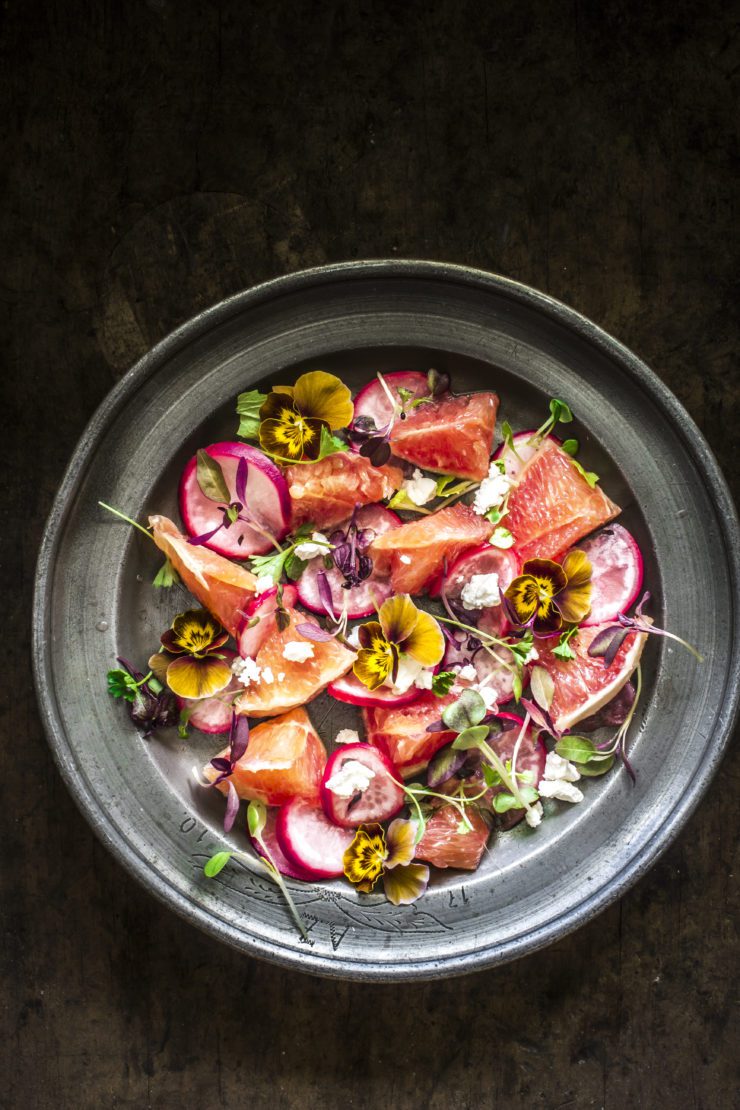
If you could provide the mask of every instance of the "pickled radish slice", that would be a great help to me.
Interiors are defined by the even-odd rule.
[[[588,626],[604,623],[615,619],[620,612],[626,612],[639,596],[643,579],[643,558],[639,547],[633,536],[622,525],[614,523],[607,526],[578,544],[577,548],[586,554],[592,566],[591,585],[591,610],[583,625]]]
[[[384,432],[393,415],[393,409],[387,393],[377,376],[358,393],[354,401],[354,421],[361,417],[371,417],[378,432]],[[404,389],[409,391],[413,399],[429,396],[430,392],[426,374],[413,371],[399,371],[383,374],[383,379],[394,399],[400,403],[399,390]],[[355,449],[359,449],[360,443],[357,444]]]
[[[334,824],[353,828],[367,822],[382,822],[394,816],[402,807],[404,800],[404,792],[398,781],[401,775],[386,756],[377,748],[365,743],[345,744],[330,757],[325,768],[320,789],[321,802],[325,813]],[[360,771],[368,773],[366,778],[360,777],[364,785],[352,788],[353,764],[361,764]],[[339,793],[331,788],[334,783],[338,784]]]
[[[327,692],[338,701],[362,707],[385,707],[409,705],[416,701],[422,694],[422,690],[414,686],[401,694],[393,693],[390,688],[380,687],[371,692],[352,672],[348,673],[331,684],[327,688]]]
[[[518,477],[526,462],[530,460],[536,452],[540,444],[533,444],[529,442],[536,433],[536,428],[515,433],[513,437],[514,451],[509,448],[506,443],[501,444],[493,456],[494,461],[501,460],[504,464],[506,476],[513,480]],[[545,438],[553,440],[556,444],[560,445],[562,441],[553,434]]]
[[[341,828],[330,821],[321,808],[301,799],[294,799],[279,811],[276,823],[276,834],[280,848],[290,863],[297,867],[311,880],[340,877],[344,870],[343,856],[355,836],[354,829]]]

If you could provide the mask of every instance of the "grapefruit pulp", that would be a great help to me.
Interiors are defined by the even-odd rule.
[[[466,816],[472,826],[472,830],[459,831],[461,817],[457,808],[449,804],[444,804],[428,821],[422,838],[416,848],[415,858],[426,861],[439,869],[451,868],[469,870],[477,869],[490,833],[489,827],[483,817],[471,807],[467,807]]]
[[[397,419],[391,432],[390,443],[393,453],[398,457],[425,469],[479,481],[488,474],[498,401],[496,393],[485,392],[456,396],[449,395],[420,405],[409,413],[405,419]]]
[[[427,726],[440,720],[444,708],[457,700],[457,695],[438,696],[429,691],[423,691],[413,703],[383,707],[364,707],[362,713],[367,741],[374,746],[386,751],[402,776],[407,779],[422,770],[437,751],[455,738],[452,731],[427,732]]]
[[[356,505],[365,505],[388,499],[402,485],[403,473],[398,467],[390,466],[375,467],[362,455],[341,451],[309,465],[293,465],[285,469],[292,506],[292,529],[308,521],[320,528],[328,528],[347,520],[351,515]]]
[[[478,546],[488,540],[493,531],[493,524],[476,514],[469,506],[458,503],[416,520],[409,522],[376,538],[369,549],[378,574],[389,573],[394,593],[418,594],[440,574],[445,560],[450,564],[469,548]]]

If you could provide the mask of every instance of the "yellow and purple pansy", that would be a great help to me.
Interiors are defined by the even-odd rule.
[[[420,897],[426,889],[429,878],[429,868],[425,864],[413,863],[417,828],[416,822],[398,818],[391,822],[386,832],[377,823],[362,825],[358,828],[354,838],[344,854],[344,874],[363,893],[370,893],[382,874],[385,895],[393,905],[410,904]]]
[[[180,697],[191,699],[199,699],[212,696],[225,688],[231,680],[232,674],[229,663],[219,652],[230,636],[228,632],[204,609],[195,609],[176,615],[170,629],[161,636],[161,643],[165,650],[152,656],[149,661],[149,666],[159,681],[167,685],[171,691]]]
[[[274,386],[260,409],[259,441],[262,448],[269,454],[283,461],[294,462],[318,459],[321,449],[322,427],[330,433],[351,424],[354,413],[350,390],[337,377],[323,371],[312,371],[299,377],[294,386]]]
[[[564,623],[579,624],[590,612],[591,582],[592,568],[586,554],[575,548],[566,557],[562,565],[547,559],[532,559],[524,563],[521,575],[514,579],[504,593],[510,615],[519,626],[531,627],[535,635],[547,635],[559,631]]]
[[[378,610],[378,621],[370,621],[360,627],[358,632],[360,646],[353,668],[355,676],[370,690],[375,690],[390,678],[395,681],[401,656],[406,655],[423,667],[435,666],[442,658],[445,648],[444,637],[437,621],[429,614],[418,609],[407,593],[387,599]]]

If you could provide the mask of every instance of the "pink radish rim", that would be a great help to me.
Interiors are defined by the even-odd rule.
[[[368,742],[358,742],[358,743],[342,745],[330,755],[325,766],[319,789],[322,808],[327,819],[338,828],[357,828],[359,824],[377,822],[381,823],[391,819],[399,813],[403,807],[404,792],[402,787],[398,787],[401,799],[396,809],[383,817],[367,818],[355,825],[341,825],[335,821],[329,809],[332,803],[329,796],[331,792],[326,789],[326,783],[333,773],[333,765],[341,758],[353,751],[370,752],[382,763],[386,772],[393,781],[395,786],[402,778],[400,772],[384,750]]]
[[[637,568],[637,575],[635,587],[628,601],[620,611],[626,613],[636,600],[642,588],[644,576],[644,560],[641,549],[631,532],[622,525],[619,525],[626,537],[635,557],[635,564]],[[590,627],[616,620],[617,613],[610,617],[602,618],[596,622],[587,618],[580,627]],[[607,529],[612,525],[606,525]],[[578,543],[573,546],[578,547]]]
[[[276,836],[281,849],[288,862],[304,871],[309,877],[309,881],[314,881],[318,879],[328,879],[342,877],[344,869],[336,870],[318,869],[310,867],[299,861],[296,855],[287,845],[287,836],[285,830],[290,808],[302,804],[317,810],[335,829],[343,828],[330,822],[321,806],[314,806],[302,799],[296,798],[281,807],[277,816],[275,828]]]

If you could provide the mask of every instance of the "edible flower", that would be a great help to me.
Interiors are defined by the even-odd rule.
[[[382,874],[385,895],[393,905],[411,904],[425,892],[429,878],[429,869],[426,865],[412,863],[415,848],[417,825],[413,820],[394,819],[385,834],[382,826],[376,823],[360,825],[343,858],[345,876],[363,893],[370,893]]]
[[[158,680],[166,684],[177,696],[190,699],[199,699],[212,696],[224,689],[231,682],[232,674],[230,665],[218,651],[228,640],[229,633],[204,609],[186,611],[176,616],[170,629],[161,636],[161,642],[165,650],[152,656],[148,664]]]
[[[564,623],[577,624],[585,618],[590,610],[591,580],[592,567],[587,557],[581,550],[575,549],[566,556],[562,565],[547,559],[532,559],[524,563],[521,575],[514,579],[503,595],[507,603],[508,614],[519,627],[531,627],[535,635],[547,635],[558,631]]]
[[[375,690],[390,678],[395,681],[401,656],[406,655],[422,666],[434,666],[440,661],[444,653],[445,644],[443,635],[437,621],[429,614],[418,609],[406,593],[386,600],[378,612],[378,621],[371,621],[359,627],[359,638],[360,648],[353,666],[354,675],[370,690]]]
[[[259,441],[263,449],[271,455],[288,462],[318,459],[321,452],[322,428],[328,433],[347,426],[352,421],[354,410],[350,390],[335,376],[322,371],[313,371],[300,376],[294,386],[275,385],[260,409]]]

